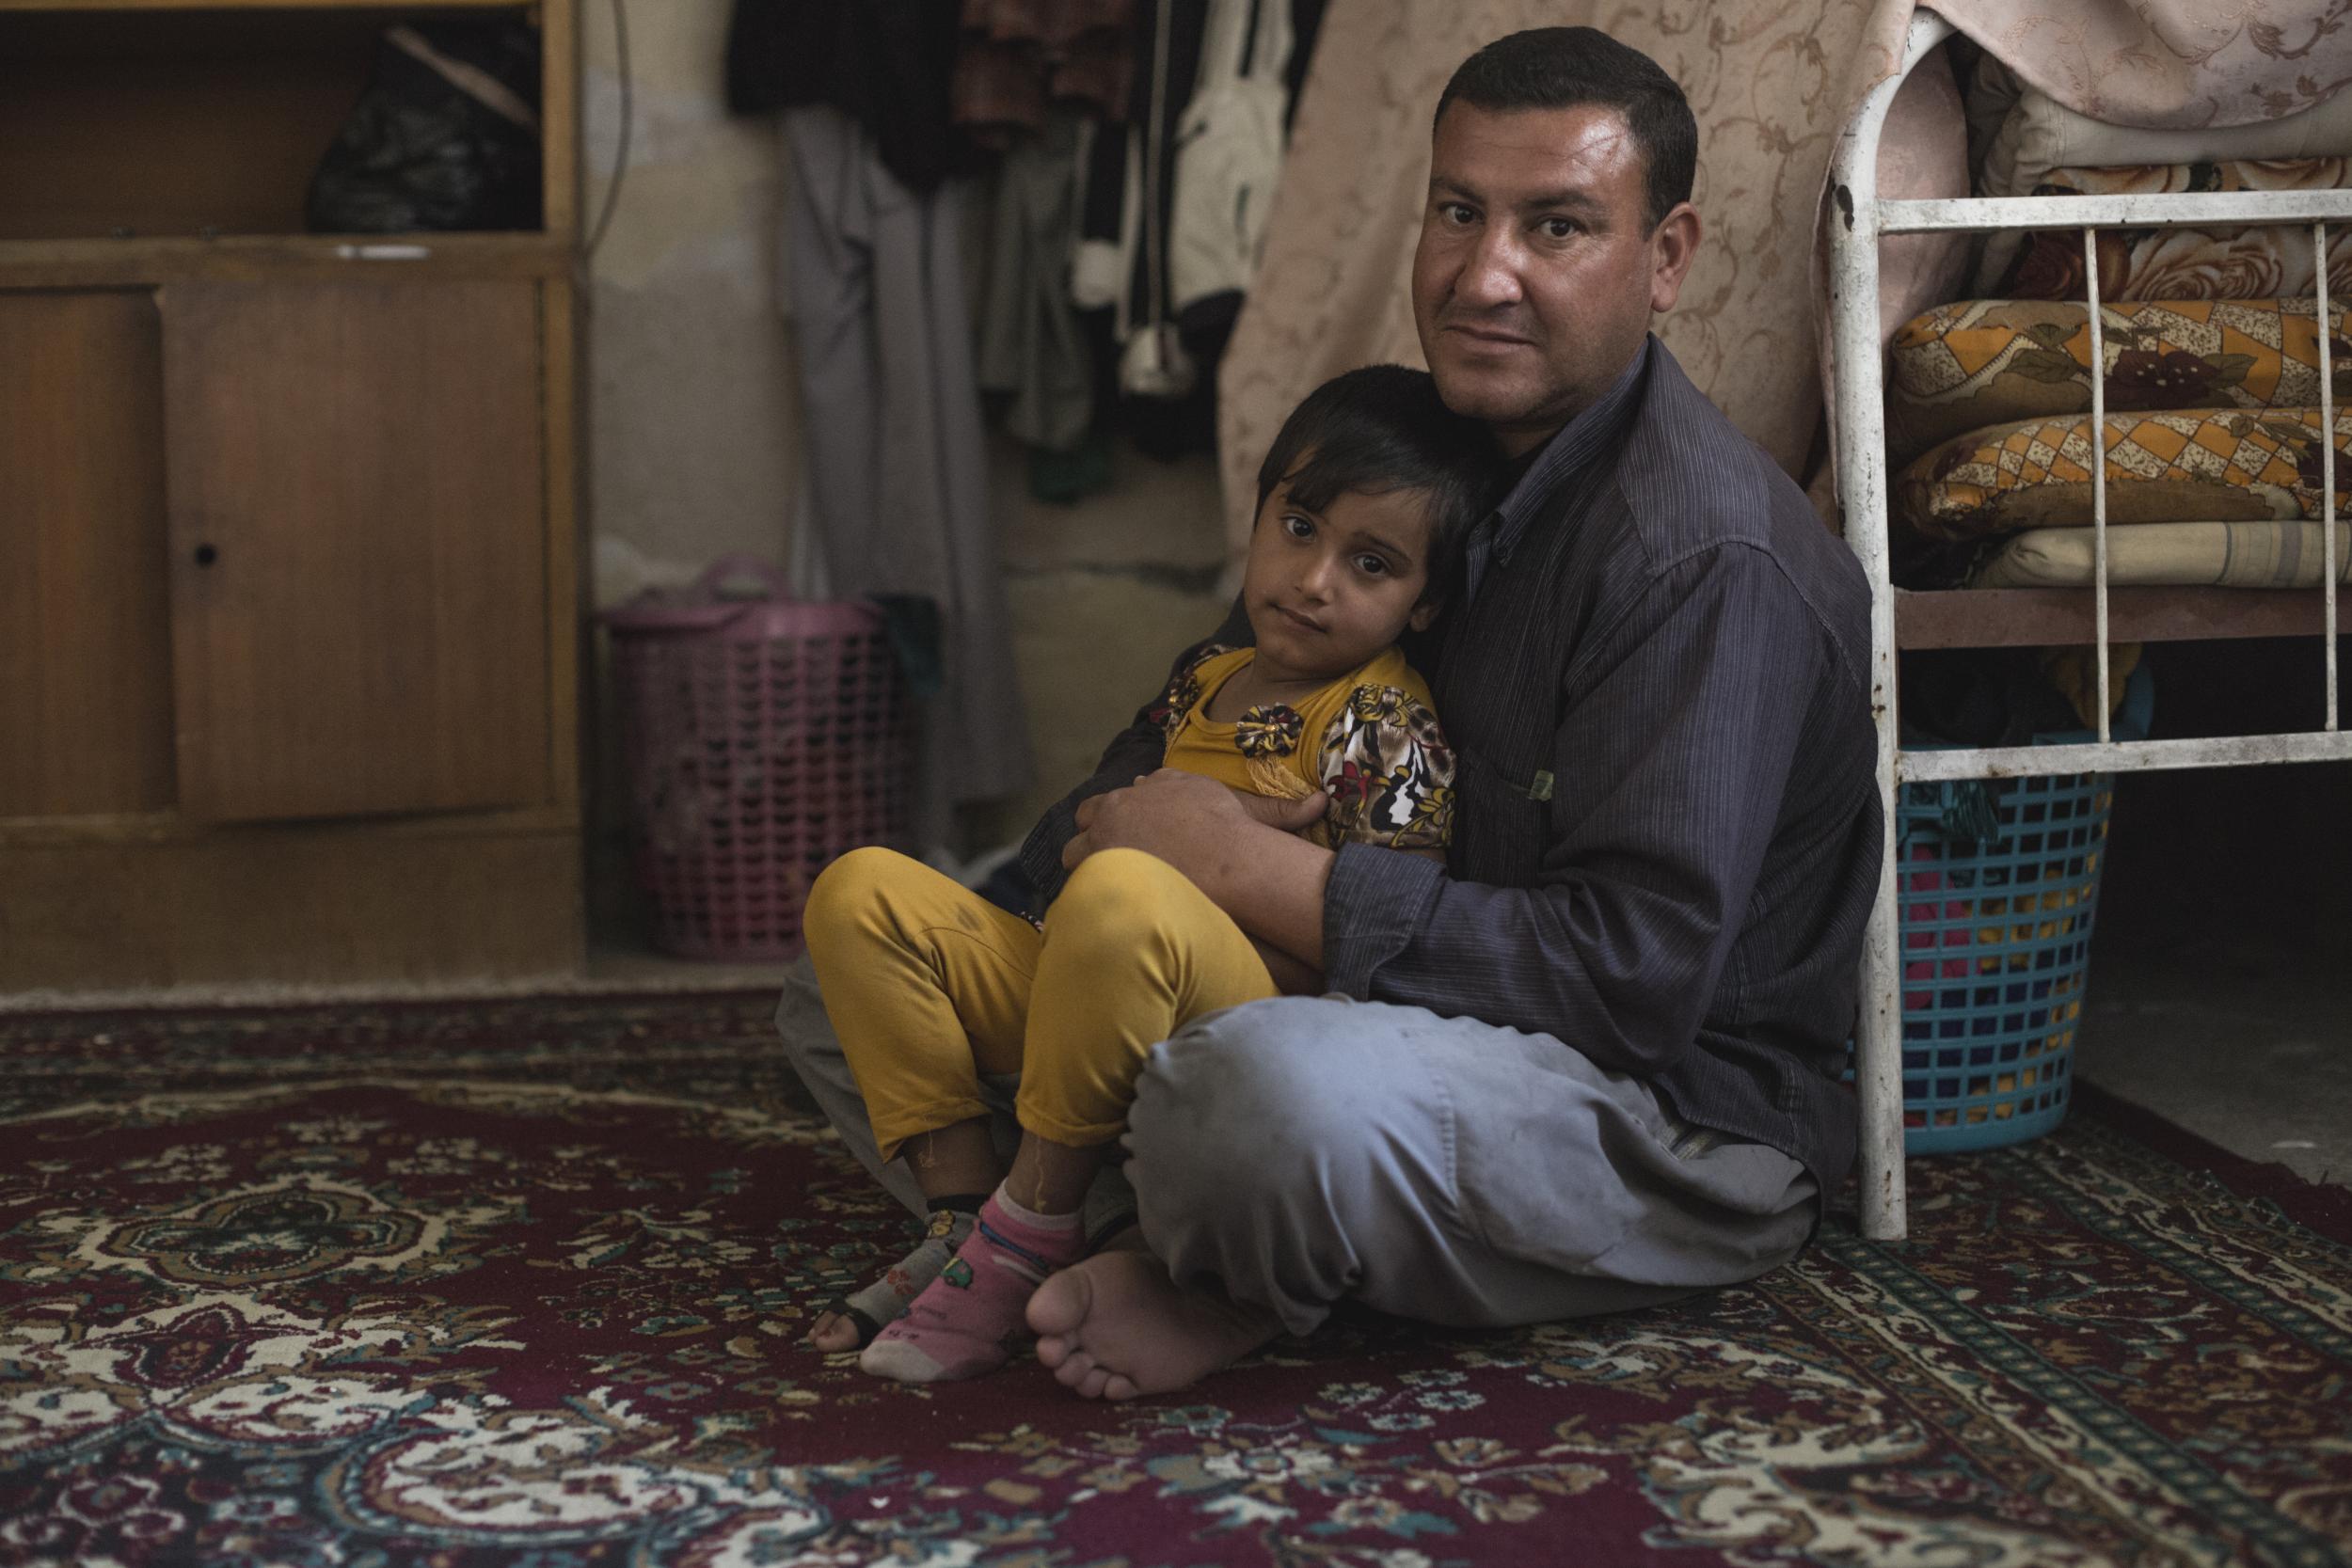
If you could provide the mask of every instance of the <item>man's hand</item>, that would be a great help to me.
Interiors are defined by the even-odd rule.
[[[1327,812],[1329,798],[1327,793],[1320,791],[1300,800],[1288,800],[1235,789],[1232,791],[1246,811],[1261,823],[1289,833],[1302,832],[1323,819]]]
[[[1334,853],[1297,837],[1296,832],[1321,816],[1327,801],[1322,792],[1296,801],[1252,800],[1206,777],[1164,768],[1130,785],[1086,800],[1077,809],[1078,832],[1062,850],[1064,867],[1073,869],[1093,851],[1124,847],[1152,854],[1182,873],[1249,935],[1292,955],[1312,968],[1322,963],[1322,903]]]
[[[1230,852],[1259,825],[1292,833],[1322,818],[1327,799],[1320,792],[1302,800],[1279,800],[1246,795],[1197,774],[1165,767],[1127,786],[1080,803],[1075,817],[1080,832],[1063,848],[1064,868],[1074,869],[1089,853],[1107,847],[1131,847],[1150,852],[1201,883],[1203,868]]]

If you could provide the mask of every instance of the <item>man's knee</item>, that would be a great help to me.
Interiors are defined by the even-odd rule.
[[[787,969],[773,1022],[786,1058],[805,1080],[812,1063],[837,1065],[844,1061],[839,1041],[825,1007],[811,958],[804,953]]]
[[[1364,1098],[1382,1091],[1349,1070],[1350,1017],[1356,1006],[1334,998],[1283,997],[1248,1004],[1195,1020],[1148,1057],[1130,1115],[1129,1145],[1136,1184],[1199,1185],[1204,1197],[1312,1180],[1377,1132],[1378,1118],[1362,1115]]]

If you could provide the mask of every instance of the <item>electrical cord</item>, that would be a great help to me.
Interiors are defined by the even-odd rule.
[[[624,182],[632,131],[633,112],[633,87],[624,0],[611,0],[615,31],[616,63],[620,98],[620,119],[613,166],[605,192],[601,208],[582,249],[582,260],[592,258],[607,233]]]

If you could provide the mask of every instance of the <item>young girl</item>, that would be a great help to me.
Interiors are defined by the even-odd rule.
[[[925,1241],[880,1281],[841,1303],[809,1335],[819,1348],[846,1350],[867,1338],[860,1365],[876,1374],[914,1383],[972,1376],[1001,1365],[1023,1335],[1025,1301],[1043,1277],[1083,1255],[1079,1202],[1120,1132],[1146,1053],[1195,1016],[1319,984],[1311,966],[1254,942],[1168,863],[1133,849],[1100,850],[1078,865],[1039,926],[1009,913],[905,856],[867,847],[839,859],[814,884],[803,923],[820,990],[885,1159],[904,1154],[933,1211]],[[1202,649],[1177,674],[1153,714],[1168,737],[1164,763],[1254,794],[1298,800],[1325,792],[1329,806],[1308,832],[1326,845],[1359,841],[1441,857],[1450,833],[1453,766],[1422,682],[1393,644],[1435,615],[1458,537],[1488,506],[1497,465],[1486,427],[1445,410],[1427,373],[1386,365],[1345,373],[1314,391],[1289,418],[1263,463],[1242,597],[1255,646]],[[1021,1145],[1006,1175],[992,1146],[979,1078],[1017,1073]]]

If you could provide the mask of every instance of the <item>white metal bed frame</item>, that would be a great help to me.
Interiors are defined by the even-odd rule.
[[[1847,537],[1872,586],[1871,691],[1878,736],[1878,781],[1883,818],[1883,864],[1863,955],[1856,1075],[1861,1106],[1862,1233],[1872,1240],[1900,1240],[1906,1229],[1896,801],[1900,785],[1913,782],[2352,759],[2352,735],[2339,730],[2334,420],[2326,254],[2327,225],[2352,222],[2352,190],[1902,200],[1877,198],[1879,139],[1896,92],[1914,68],[1955,29],[1925,8],[1915,14],[1899,71],[1872,90],[1839,138],[1831,167],[1830,307],[1833,341],[1838,496]],[[2198,627],[2174,636],[2266,635],[2280,628],[2276,597],[2292,594],[2297,622],[2323,633],[2326,682],[2325,729],[2286,735],[2116,742],[2103,709],[2096,744],[1907,752],[1899,747],[1895,670],[1900,611],[1935,610],[1944,627],[1964,626],[1969,607],[1951,594],[1903,594],[1890,584],[1878,240],[1891,234],[2083,228],[2091,366],[2106,366],[2095,247],[2098,228],[2164,224],[2310,224],[2316,256],[2324,546],[2320,614],[2309,617],[2302,590],[2120,590],[2133,608],[2123,640],[2165,641],[2164,605],[2186,605],[2197,595],[2241,595],[2230,610],[2190,617]],[[2063,622],[2079,627],[2082,589],[2036,590],[2004,595],[2012,602],[2034,601],[2039,628],[1974,640],[1963,633],[1904,641],[1903,646],[2096,640],[2099,691],[2108,688],[2110,624],[2105,463],[2094,463],[2094,578],[2089,639],[2049,634]],[[2105,374],[2092,374],[2091,427],[2104,452]],[[2232,612],[2253,610],[2263,622],[2228,629]],[[1990,612],[1997,595],[1971,594]]]

